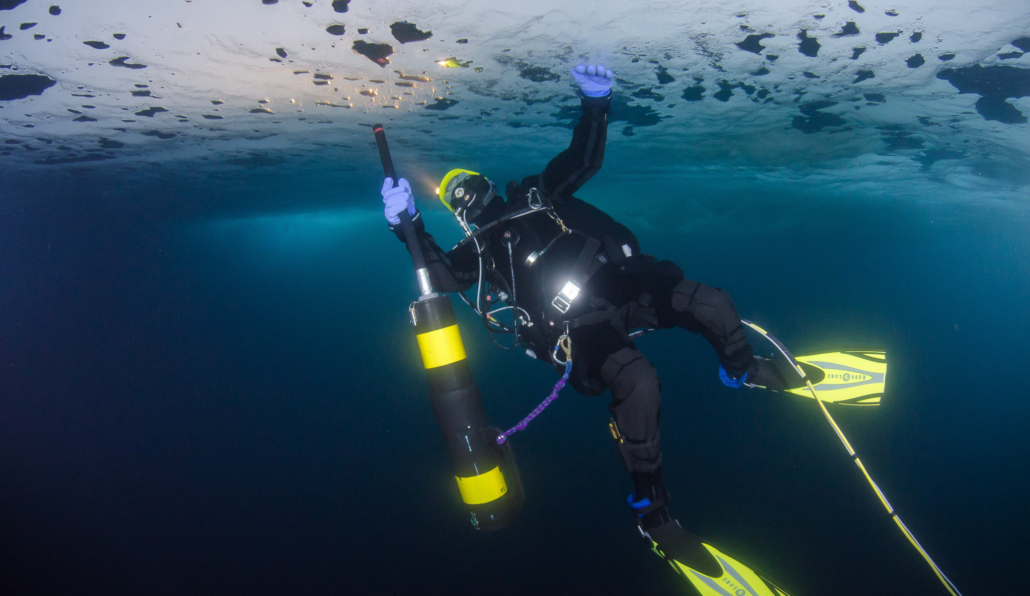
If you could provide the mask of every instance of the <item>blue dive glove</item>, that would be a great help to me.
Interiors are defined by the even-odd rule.
[[[748,374],[746,371],[739,379],[732,378],[727,372],[724,367],[720,365],[719,372],[719,377],[723,384],[731,388],[740,388],[745,384]]]
[[[414,205],[414,201],[410,186],[406,179],[402,178],[398,179],[398,186],[394,187],[392,178],[386,177],[381,192],[385,209],[385,216],[390,225],[394,226],[400,224],[399,214],[406,208],[410,216],[414,217],[417,211]]]
[[[581,91],[585,96],[592,97],[603,97],[610,93],[613,81],[613,73],[602,65],[593,65],[579,64],[571,70],[571,72],[579,86]]]

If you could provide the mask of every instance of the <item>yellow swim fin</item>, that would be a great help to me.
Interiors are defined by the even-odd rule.
[[[878,406],[884,393],[887,369],[887,359],[885,351],[841,351],[812,355],[794,357],[809,378],[822,401],[841,405]],[[791,385],[787,392],[807,397],[814,398],[811,393],[795,373],[784,373]]]
[[[654,552],[666,560],[678,574],[686,580],[702,596],[789,596],[786,592],[764,577],[710,545],[703,543],[700,538],[684,530],[676,520],[649,531],[639,530]]]

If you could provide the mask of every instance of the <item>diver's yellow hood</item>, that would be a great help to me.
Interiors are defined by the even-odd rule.
[[[439,185],[438,192],[439,199],[452,213],[454,210],[447,199],[448,190],[448,186],[454,178],[464,173],[470,176],[481,175],[477,172],[464,169],[453,169],[444,176]]]

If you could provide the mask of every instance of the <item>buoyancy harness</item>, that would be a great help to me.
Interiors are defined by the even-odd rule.
[[[455,248],[470,245],[479,260],[479,279],[475,303],[462,294],[461,298],[481,316],[495,343],[492,333],[509,333],[515,335],[515,344],[536,359],[554,359],[551,348],[559,337],[578,327],[608,321],[621,329],[615,308],[590,287],[590,282],[606,265],[617,264],[634,255],[639,249],[636,239],[629,230],[599,210],[577,199],[565,199],[577,210],[569,220],[582,220],[588,229],[584,231],[567,225],[548,195],[535,187],[515,190],[509,185],[508,194],[511,207],[508,213],[479,228],[473,229],[463,221],[466,236]],[[494,315],[511,309],[513,318],[510,326],[499,321]],[[495,296],[506,306],[490,309],[490,298]],[[538,213],[545,213],[552,223],[545,222]]]

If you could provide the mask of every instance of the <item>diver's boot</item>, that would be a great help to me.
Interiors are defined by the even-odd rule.
[[[664,489],[661,479],[661,467],[655,471],[647,473],[635,472],[632,475],[635,487],[627,502],[637,517],[637,525],[645,530],[663,525],[673,519],[667,507],[672,498]]]
[[[792,380],[793,386],[804,385],[797,373],[786,359],[782,356],[770,359],[754,356],[742,383],[752,388],[763,388],[778,392],[782,392],[792,388]]]

